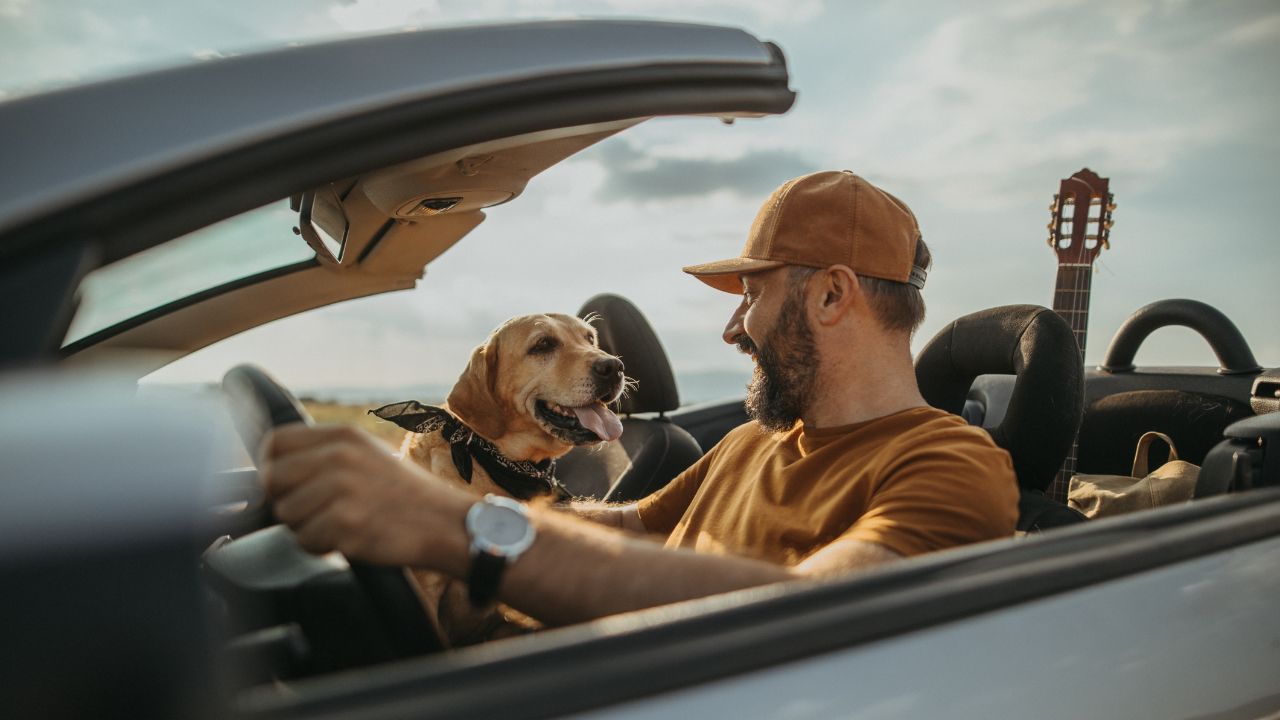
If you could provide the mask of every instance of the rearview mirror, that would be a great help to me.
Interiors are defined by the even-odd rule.
[[[327,184],[321,188],[303,193],[301,197],[299,212],[299,230],[303,238],[321,260],[340,264],[348,230],[348,222],[343,209],[341,199],[332,185]]]

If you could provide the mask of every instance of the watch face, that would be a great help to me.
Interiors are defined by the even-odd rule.
[[[488,542],[499,547],[514,545],[524,538],[529,529],[529,523],[524,516],[508,508],[493,506],[486,506],[476,519],[475,530],[477,534]]]
[[[511,499],[489,495],[484,500],[473,505],[466,516],[466,528],[471,538],[472,552],[488,553],[513,560],[529,548],[534,539],[535,532],[523,505]]]

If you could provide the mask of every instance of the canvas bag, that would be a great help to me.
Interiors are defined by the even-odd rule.
[[[1200,467],[1178,459],[1176,447],[1168,435],[1152,431],[1143,434],[1137,443],[1131,476],[1082,474],[1073,476],[1069,483],[1068,505],[1091,518],[1103,517],[1188,501],[1193,497]],[[1152,472],[1148,465],[1148,453],[1151,443],[1159,438],[1169,446],[1169,461]]]

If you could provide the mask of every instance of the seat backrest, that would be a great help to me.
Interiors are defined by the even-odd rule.
[[[1248,404],[1228,397],[1197,392],[1164,389],[1160,390],[1139,390],[1114,393],[1091,401],[1085,410],[1079,433],[1078,470],[1085,473],[1127,475],[1131,470],[1135,448],[1140,436],[1147,431],[1160,431],[1173,439],[1180,459],[1201,466],[1208,451],[1220,441],[1227,426],[1252,415]],[[1158,443],[1150,458],[1150,467],[1156,467],[1167,459],[1163,443]]]
[[[1083,369],[1081,356],[1071,329],[1061,317],[1046,307],[1030,305],[1010,305],[980,311],[960,318],[941,330],[916,358],[916,374],[922,395],[932,406],[960,415],[964,409],[967,394],[975,378],[984,374],[1012,374],[1016,377],[1005,415],[998,425],[986,428],[996,444],[1010,453],[1023,497],[1024,520],[1034,507],[1049,501],[1042,496],[1069,452],[1081,419],[1083,399]],[[1069,521],[1070,514],[1050,513],[1062,519],[1053,521],[1054,525]]]
[[[637,500],[660,488],[702,456],[701,448],[687,432],[667,419],[664,414],[679,407],[677,387],[666,353],[649,323],[632,303],[618,295],[602,294],[591,298],[580,308],[579,316],[590,320],[597,330],[601,348],[623,360],[628,377],[636,381],[634,386],[613,408],[622,416],[623,434],[620,439],[588,448],[576,448],[557,462],[557,476],[570,492],[578,496],[621,502]],[[634,417],[640,413],[657,413],[656,417]]]

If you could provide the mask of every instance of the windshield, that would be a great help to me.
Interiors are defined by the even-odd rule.
[[[294,231],[297,224],[297,213],[290,209],[287,199],[234,217],[98,269],[88,275],[82,283],[79,309],[64,340],[65,345],[140,314],[196,293],[256,274],[310,259],[315,254]]]

